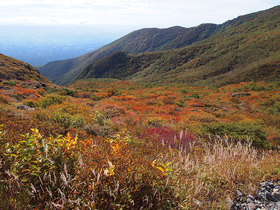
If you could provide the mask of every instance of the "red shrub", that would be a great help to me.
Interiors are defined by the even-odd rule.
[[[158,143],[162,143],[164,145],[179,149],[188,150],[190,146],[190,144],[195,142],[195,136],[190,132],[184,131],[178,132],[169,127],[165,126],[166,127],[150,128],[146,128],[144,133],[141,134],[140,138],[150,138],[155,139]]]

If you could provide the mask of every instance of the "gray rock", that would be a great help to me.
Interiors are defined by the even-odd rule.
[[[243,194],[238,190],[236,190],[236,196],[239,197],[243,196]]]
[[[272,195],[273,197],[279,201],[280,201],[280,192],[273,192]]]
[[[263,200],[266,200],[266,197],[264,193],[260,192],[258,194],[257,192],[256,199],[261,201]]]
[[[270,188],[274,188],[274,183],[272,182],[267,182],[267,184]]]
[[[278,181],[274,182],[270,181],[270,182],[266,181],[261,183],[257,192],[254,196],[250,194],[246,196],[242,194],[238,189],[236,192],[236,197],[233,202],[231,209],[234,210],[244,209],[248,210],[252,209],[253,210],[257,209],[262,210],[280,210],[280,182]]]
[[[33,88],[36,89],[40,88],[40,84],[36,84],[36,86],[35,84]]]
[[[199,200],[195,199],[193,199],[193,202],[200,207],[202,206],[202,204]]]
[[[271,210],[280,210],[280,206],[277,205],[277,203],[271,203],[267,205],[266,208],[266,209]]]
[[[231,198],[227,197],[225,201],[226,205],[226,209],[230,210],[233,204],[233,202]]]
[[[180,112],[182,112],[182,110],[178,109],[180,108],[175,107],[174,110]]]
[[[248,205],[247,203],[248,210],[255,210],[257,206],[255,206],[257,205],[253,203],[249,203]]]
[[[275,202],[279,201],[273,196],[271,195],[273,194],[268,193],[267,192],[266,197],[269,201]]]
[[[255,200],[254,195],[253,197],[250,193],[247,197],[247,202],[249,199],[249,202],[253,202]]]
[[[30,111],[34,111],[35,109],[36,108],[32,108],[28,106],[24,105],[20,105],[16,108],[18,109]]]
[[[266,182],[264,182],[260,183],[261,188],[262,187],[265,187],[266,186]]]
[[[190,111],[197,112],[201,112],[199,110],[195,109],[194,109]]]
[[[258,205],[261,205],[263,203],[261,201],[257,200],[255,200],[254,203]]]
[[[24,110],[28,108],[29,107],[25,105],[21,105],[16,108],[18,109],[23,109]]]
[[[251,94],[249,93],[236,93],[232,94],[232,97],[236,97],[245,96],[251,96]]]

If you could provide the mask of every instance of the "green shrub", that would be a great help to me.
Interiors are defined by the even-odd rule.
[[[61,179],[62,173],[66,174],[65,179],[69,179],[71,174],[75,173],[75,164],[77,161],[78,154],[72,151],[76,149],[77,138],[72,138],[70,134],[65,137],[59,136],[56,138],[51,137],[45,138],[41,135],[37,129],[32,129],[32,133],[23,135],[18,143],[14,145],[7,143],[5,147],[4,160],[5,160],[3,169],[5,167],[10,174],[3,176],[4,172],[0,173],[1,179],[4,183],[4,188],[0,187],[5,190],[6,195],[1,198],[1,193],[0,196],[0,206],[3,207],[3,202],[6,202],[4,209],[9,209],[15,205],[20,209],[24,208],[33,209],[37,206],[44,205],[60,198],[60,194],[57,189],[61,190],[61,193],[68,194],[67,187]],[[12,196],[13,201],[11,202],[10,196]],[[66,173],[66,166],[69,166]]]
[[[56,112],[50,117],[50,120],[54,122],[59,124],[65,128],[68,128],[72,126],[76,128],[81,128],[83,126],[84,122],[84,121],[83,117],[79,116],[75,116],[62,112],[58,112],[60,111]]]
[[[9,81],[4,82],[5,85],[15,86],[17,83],[16,81],[11,80]]]
[[[188,97],[191,98],[199,99],[200,97],[200,95],[196,93],[193,94]]]
[[[183,99],[188,100],[191,98],[198,99],[200,98],[200,95],[196,93],[193,94],[188,96],[183,97],[185,98]]]
[[[162,127],[164,125],[164,121],[162,119],[156,118],[150,118],[152,119],[148,119],[147,124],[148,126],[157,127]]]
[[[260,85],[255,82],[252,82],[248,84],[243,86],[243,90],[244,89],[251,91],[262,91],[267,89],[262,85]]]
[[[104,114],[98,111],[95,111],[94,117],[93,118],[93,122],[102,126],[106,126],[109,125],[109,121],[104,115]]]
[[[177,106],[182,107],[186,107],[187,105],[184,99],[181,99],[177,101],[176,104]]]
[[[22,175],[23,182],[28,180],[27,176],[37,176],[41,173],[51,171],[55,167],[54,163],[47,158],[45,152],[47,144],[43,142],[37,130],[33,130],[34,133],[32,135],[28,134],[25,135],[23,140],[19,141],[18,145],[12,146],[7,142],[6,149],[6,155],[8,160],[13,163],[11,169],[11,173],[17,174],[18,173]],[[34,141],[35,138],[38,141]]]
[[[268,85],[268,89],[271,90],[277,90],[279,88],[280,84],[280,82],[278,81],[271,83]]]
[[[31,100],[27,100],[23,102],[23,104],[29,107],[33,108],[37,106],[37,103]]]
[[[53,95],[49,95],[39,101],[39,105],[44,108],[48,107],[49,106],[57,104],[61,104],[64,99],[65,101],[65,98],[61,96]]]
[[[280,113],[280,103],[277,99],[275,100],[272,99],[265,101],[260,105],[265,108],[266,112],[267,110],[269,114],[276,114]]]
[[[268,111],[271,115],[272,114],[280,113],[280,102],[275,102],[272,107],[269,108]]]
[[[256,147],[260,147],[264,148],[268,147],[267,139],[267,135],[265,131],[263,130],[261,126],[255,124],[249,123],[214,123],[212,124],[207,124],[203,125],[204,132],[205,131],[213,135],[218,135],[222,136],[226,135],[232,139],[236,141],[239,141],[246,142],[249,137],[250,142],[251,141],[252,141],[252,145]]]
[[[109,97],[114,96],[118,96],[122,95],[122,91],[118,90],[115,88],[109,88],[107,91]]]
[[[94,94],[90,94],[90,99],[94,100],[95,101],[100,100],[100,98]]]
[[[105,125],[102,126],[102,125],[94,123],[89,123],[84,126],[84,129],[88,135],[101,136],[105,136],[109,135],[112,131],[112,130],[109,126]]]
[[[187,94],[189,92],[188,88],[184,88],[179,91],[183,94]]]
[[[74,95],[75,91],[65,88],[64,87],[60,93],[62,95],[70,96],[74,97]]]

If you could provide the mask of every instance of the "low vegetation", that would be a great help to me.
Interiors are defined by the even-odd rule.
[[[66,88],[47,83],[45,87],[34,88],[36,81],[26,81],[14,80],[13,85],[6,81],[2,81],[1,97],[0,134],[1,143],[0,156],[0,205],[2,209],[40,208],[76,208],[119,209],[123,208],[166,209],[196,209],[227,208],[227,198],[233,199],[235,190],[239,190],[245,193],[254,193],[260,180],[275,180],[280,178],[279,150],[280,126],[278,105],[280,101],[279,83],[258,83],[250,82],[224,86],[217,88],[182,86],[170,86],[154,87],[109,79],[95,79],[93,80],[81,80]]]

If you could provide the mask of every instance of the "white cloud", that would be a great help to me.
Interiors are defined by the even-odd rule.
[[[166,27],[174,25],[193,26],[205,22],[221,23],[229,19],[231,19],[240,15],[268,8],[277,5],[277,0],[222,0],[132,0],[0,0],[0,24],[82,24],[80,23],[95,24],[126,25],[131,25],[136,27]]]

